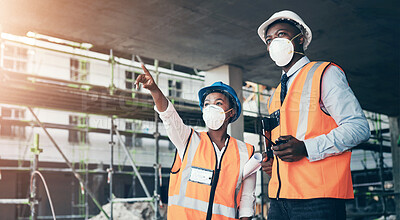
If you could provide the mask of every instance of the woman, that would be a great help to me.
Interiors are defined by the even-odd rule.
[[[203,117],[209,132],[198,132],[185,125],[172,105],[163,94],[154,81],[148,70],[142,65],[145,74],[139,75],[135,83],[137,88],[141,82],[143,87],[149,90],[155,103],[155,108],[163,122],[170,139],[177,149],[177,153],[171,171],[168,198],[168,219],[238,219],[251,219],[254,213],[254,205],[255,173],[242,181],[243,166],[254,153],[254,147],[231,137],[227,133],[227,125],[238,118],[241,112],[241,105],[235,91],[229,86],[220,82],[216,82],[211,86],[203,88],[199,91],[200,108],[203,112]]]

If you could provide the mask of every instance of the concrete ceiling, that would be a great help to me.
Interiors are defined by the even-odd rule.
[[[307,1],[271,0],[253,0],[249,1],[229,0],[123,0],[114,1],[104,0],[0,0],[0,23],[4,32],[23,35],[30,31],[80,42],[88,42],[94,44],[93,50],[107,52],[112,49],[120,56],[129,58],[135,54],[202,70],[208,70],[224,64],[230,64],[241,67],[244,72],[244,79],[275,87],[279,83],[280,71],[268,57],[265,46],[256,33],[258,26],[276,11],[287,9],[297,12],[313,31],[313,39],[306,53],[311,60],[321,60],[334,61],[345,70],[349,83],[364,109],[398,117],[400,113],[400,48],[399,44],[400,22],[400,1],[350,0],[311,0]]]

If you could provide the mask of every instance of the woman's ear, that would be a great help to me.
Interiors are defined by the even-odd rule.
[[[230,117],[233,119],[236,114],[236,111],[233,107],[232,110],[230,112]]]

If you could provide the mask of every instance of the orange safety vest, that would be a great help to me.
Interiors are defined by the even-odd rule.
[[[186,219],[190,220],[197,219],[216,219],[225,220],[238,218],[238,205],[240,203],[242,188],[242,175],[244,166],[254,152],[254,148],[250,145],[231,137],[229,138],[228,143],[221,158],[220,167],[217,166],[217,159],[215,150],[211,140],[206,132],[197,132],[192,130],[182,161],[177,153],[171,170],[168,197],[168,212],[167,217],[172,220],[179,219]],[[194,180],[194,172],[204,172],[211,174],[209,183],[205,183],[200,181]]]
[[[310,162],[306,157],[296,162],[284,162],[275,156],[272,174],[269,184],[269,198],[276,198],[299,199],[324,198],[334,198],[349,199],[354,198],[352,183],[350,166],[351,152],[348,151],[341,154],[333,156],[314,162]],[[325,70],[331,65],[336,65],[329,62],[310,62],[302,68],[294,80],[290,88],[284,101],[281,107],[280,97],[281,85],[278,86],[274,94],[269,101],[268,106],[268,111],[270,114],[280,109],[280,125],[271,131],[271,140],[275,140],[281,136],[290,135],[300,140],[310,139],[322,135],[327,134],[333,129],[338,127],[333,118],[322,111],[320,107],[320,101],[321,81]]]

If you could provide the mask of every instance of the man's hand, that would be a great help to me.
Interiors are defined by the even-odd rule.
[[[299,160],[303,158],[304,157],[308,156],[304,142],[297,139],[290,135],[286,136],[282,136],[277,140],[285,140],[289,142],[277,146],[273,146],[272,149],[275,155],[281,159],[282,161],[289,162],[294,162]]]
[[[261,164],[262,168],[262,170],[270,176],[272,175],[272,168],[273,160],[275,159],[271,158],[269,160],[267,156],[266,158],[266,154],[263,154],[264,159],[263,160]]]
[[[135,83],[137,90],[139,87],[139,83],[142,83],[144,88],[149,89],[147,90],[153,91],[157,89],[158,89],[158,87],[155,82],[153,78],[147,68],[142,64],[142,69],[144,70],[144,74],[139,75],[136,80]]]

